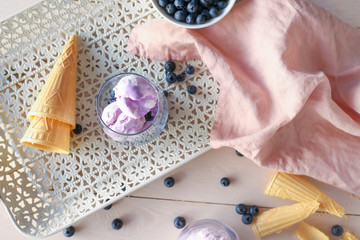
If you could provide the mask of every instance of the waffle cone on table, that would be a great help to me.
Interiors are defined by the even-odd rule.
[[[329,240],[329,237],[325,235],[325,234],[318,229],[313,226],[308,224],[304,222],[301,222],[296,232],[297,237],[301,240],[315,240],[313,239],[320,240]]]
[[[306,202],[314,200],[318,201],[320,204],[320,209],[325,211],[329,213],[340,217],[344,216],[344,208],[337,203],[327,195],[320,190],[312,184],[300,176],[279,172],[275,172],[272,177],[264,193],[271,196],[276,196],[281,198],[286,199],[294,200],[300,202]]]
[[[55,119],[55,120],[69,124],[72,130],[75,128],[76,81],[77,55],[77,35],[72,35],[63,50],[48,78],[45,84],[29,112],[28,115],[29,120],[33,120],[35,116]]]
[[[252,228],[257,237],[260,238],[268,235],[274,233],[279,233],[284,229],[290,226],[303,220],[313,213],[318,209],[319,205],[318,201],[312,201],[305,203],[299,203],[288,206],[283,206],[271,209],[262,213],[256,217],[254,222]]]
[[[358,240],[355,236],[348,231],[345,231],[343,235],[341,236],[340,240]]]
[[[44,150],[52,152],[68,154],[70,151],[70,125],[51,118],[42,117],[34,116],[29,126],[20,142],[24,145],[37,148]]]

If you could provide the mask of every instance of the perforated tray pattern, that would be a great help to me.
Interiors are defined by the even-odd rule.
[[[182,72],[188,63],[196,67],[196,73],[181,83],[169,84],[165,81],[163,62],[140,58],[125,52],[127,40],[132,28],[159,17],[150,1],[140,0],[101,1],[78,0],[48,0],[40,3],[0,23],[0,69],[1,73],[0,92],[0,196],[16,226],[25,234],[33,236],[47,236],[56,232],[101,208],[119,199],[210,149],[209,137],[217,101],[218,85],[205,66],[201,61],[179,62],[177,72]],[[121,72],[135,72],[149,78],[161,88],[168,91],[169,117],[166,127],[160,136],[148,144],[138,147],[127,147],[114,142],[104,134],[98,121],[95,106],[95,98],[102,83],[110,77]],[[71,155],[55,154],[23,146],[19,142],[29,124],[26,115],[44,83],[67,40],[73,34],[77,34],[79,38],[78,55],[76,121],[83,126],[83,132],[79,135],[71,135]],[[193,95],[188,94],[186,89],[189,84],[197,85],[197,93]]]

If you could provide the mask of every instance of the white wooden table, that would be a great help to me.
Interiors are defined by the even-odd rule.
[[[263,195],[265,187],[273,171],[256,166],[252,161],[244,157],[238,157],[233,149],[225,148],[217,150],[212,150],[172,172],[169,176],[173,176],[177,182],[173,188],[166,188],[163,183],[164,178],[158,179],[141,189],[115,203],[110,210],[101,210],[73,225],[77,231],[71,239],[87,240],[108,239],[136,240],[147,239],[165,240],[176,239],[181,230],[177,229],[173,226],[173,221],[176,216],[183,216],[188,223],[201,219],[209,218],[223,221],[236,230],[241,240],[249,240],[256,239],[249,226],[242,224],[240,215],[235,213],[235,205],[241,203],[257,205],[264,209],[294,203],[289,201]],[[360,236],[360,198],[327,185],[310,179],[314,184],[332,197],[345,208],[347,217],[341,219],[327,214],[317,213],[312,215],[306,221],[320,229],[332,239],[338,239],[330,235],[331,226],[338,224]],[[360,28],[360,0],[312,0],[345,21],[352,25]],[[22,235],[11,222],[4,207],[0,207],[0,239],[10,240],[17,239],[32,239]],[[0,0],[0,20],[5,18],[39,1],[40,0]],[[264,239],[290,240],[297,239],[295,233],[296,225],[278,234],[270,236]],[[111,223],[114,218],[121,218],[124,222],[124,226],[118,231],[112,230]],[[222,177],[230,177],[231,183],[229,187],[222,187],[219,182]],[[64,234],[60,232],[45,239],[65,239]]]

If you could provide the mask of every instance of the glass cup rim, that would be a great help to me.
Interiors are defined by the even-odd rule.
[[[101,86],[96,98],[96,107],[97,115],[102,124],[109,130],[114,133],[119,135],[126,136],[136,136],[143,133],[149,129],[154,123],[158,117],[159,113],[160,105],[160,100],[158,88],[146,77],[142,75],[136,73],[126,72],[122,72],[108,78]],[[141,131],[136,133],[130,134],[126,134],[117,132],[112,129],[106,124],[104,122],[101,117],[99,112],[100,104],[100,99],[101,93],[102,93],[105,86],[110,83],[113,79],[118,77],[121,76],[126,76],[128,75],[135,75],[144,78],[147,82],[151,84],[151,85],[154,89],[157,95],[158,105],[158,107],[156,115],[149,126]],[[120,81],[123,77],[122,77],[118,80]]]

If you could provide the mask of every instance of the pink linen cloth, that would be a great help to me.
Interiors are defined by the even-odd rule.
[[[163,60],[183,60],[200,59],[205,63],[220,85],[220,90],[211,137],[212,148],[227,146],[233,147],[261,166],[289,173],[306,175],[360,196],[360,35],[360,31],[343,22],[315,4],[305,0],[245,0],[236,4],[225,18],[213,26],[197,30],[186,29],[174,25],[163,19],[150,22],[133,29],[128,42],[128,52],[148,58]]]

